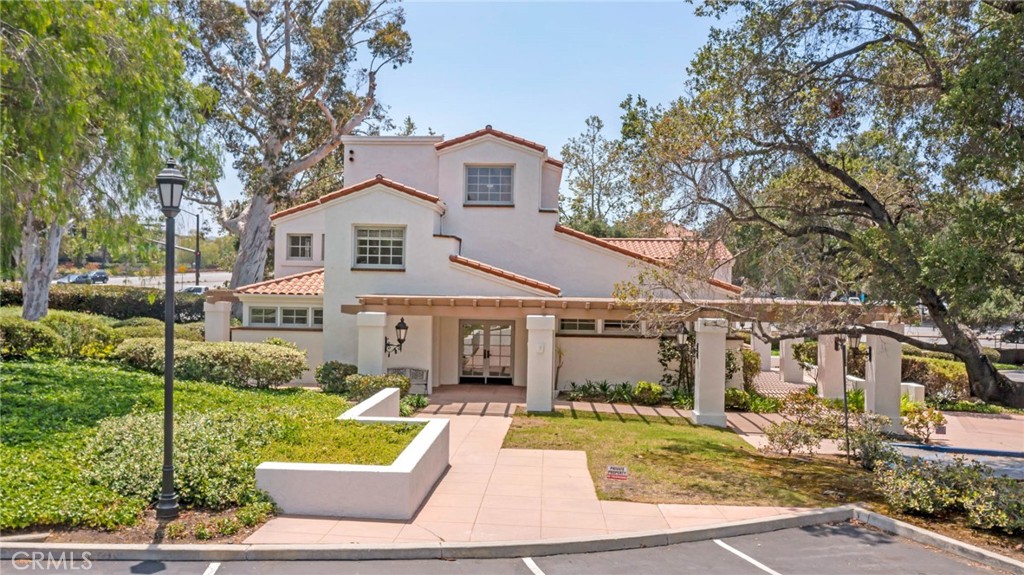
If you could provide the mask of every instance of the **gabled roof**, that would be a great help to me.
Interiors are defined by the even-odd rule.
[[[313,270],[252,284],[238,288],[234,293],[245,295],[280,295],[303,296],[322,296],[324,292],[324,268]]]
[[[443,141],[435,144],[435,149],[440,150],[466,142],[483,136],[490,135],[510,142],[542,153],[546,153],[546,147],[540,144],[508,133],[493,129],[491,125],[487,125],[484,129],[478,130],[465,135]]]
[[[454,263],[504,279],[555,295],[560,295],[561,290],[556,286],[499,268],[456,254],[453,254],[448,257]]]
[[[662,261],[670,261],[678,257],[681,247],[687,243],[702,251],[709,249],[707,242],[696,239],[695,235],[691,235],[691,239],[669,238],[603,238],[606,242],[647,256]],[[723,262],[732,259],[732,255],[722,242],[716,241],[713,247],[713,255],[716,261]]]
[[[611,241],[593,236],[556,223],[555,231],[587,242],[600,247],[655,265],[663,265],[669,260],[657,258],[649,253],[643,253],[630,247],[615,244]],[[720,288],[738,294],[742,292],[741,287],[713,278],[709,278],[707,283]],[[676,242],[680,240],[667,240]]]
[[[317,199],[275,213],[270,216],[271,220],[302,211],[324,204],[330,201],[350,195],[376,185],[382,185],[394,190],[431,203],[440,203],[440,198],[436,196],[405,185],[386,178],[382,175],[378,174],[375,178],[326,194]]]

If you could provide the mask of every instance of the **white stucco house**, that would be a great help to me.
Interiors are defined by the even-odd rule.
[[[291,340],[307,351],[310,369],[302,381],[313,382],[313,370],[325,360],[358,364],[361,373],[408,367],[422,372],[427,393],[438,385],[473,383],[525,386],[531,377],[542,377],[558,388],[589,379],[617,382],[660,379],[656,338],[645,337],[644,328],[611,296],[616,283],[634,277],[643,266],[659,265],[675,257],[683,243],[698,239],[678,233],[669,238],[601,239],[558,225],[558,199],[563,163],[548,156],[545,146],[488,127],[450,140],[439,137],[344,137],[346,187],[273,215],[275,279],[237,288],[233,294],[244,306],[242,327],[225,328],[227,303],[208,302],[209,338],[259,342],[273,336]],[[727,263],[692,292],[697,297],[719,300],[735,297],[741,289],[731,284],[731,264]],[[384,339],[395,342],[395,324],[404,317],[409,332],[400,352],[385,354]]]

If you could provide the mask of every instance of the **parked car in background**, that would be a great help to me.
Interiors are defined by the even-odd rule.
[[[179,293],[185,293],[197,295],[204,295],[209,290],[208,286],[201,286],[196,285],[192,286],[187,286],[178,290]]]
[[[92,282],[92,283],[96,283],[107,284],[109,280],[109,276],[106,271],[102,270],[96,270],[89,273],[88,275]]]
[[[88,274],[69,274],[54,281],[53,283],[60,284],[92,284],[93,282]]]

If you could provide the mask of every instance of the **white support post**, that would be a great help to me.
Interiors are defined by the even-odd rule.
[[[802,341],[797,339],[788,339],[780,341],[780,374],[783,382],[804,384],[804,374],[803,369],[799,362],[793,356],[793,346]]]
[[[205,340],[211,342],[231,341],[231,328],[230,324],[232,303],[227,301],[219,301],[217,302],[204,302],[204,307],[205,319],[204,324]]]
[[[871,354],[866,364],[865,393],[865,410],[889,417],[892,421],[886,430],[895,433],[902,433],[901,413],[900,408],[902,348],[900,342],[894,339],[878,335],[868,335],[866,339]],[[872,322],[872,327],[879,328],[898,333],[903,333],[905,326],[901,324],[891,324],[885,321]]]
[[[527,335],[527,412],[553,412],[553,399],[555,363],[554,336],[556,321],[556,316],[528,315],[526,319]]]
[[[759,354],[761,363],[760,364],[760,369],[762,372],[771,371],[772,356],[771,353],[771,344],[760,339],[755,335],[752,334],[751,339],[751,349],[755,352]],[[767,332],[770,333],[770,328]]]
[[[818,336],[817,351],[818,362],[817,379],[818,395],[823,398],[834,399],[841,399],[843,395],[843,379],[842,350],[836,350],[835,343],[838,336],[828,335]]]
[[[725,319],[698,319],[695,327],[697,348],[695,394],[694,401],[693,420],[695,424],[726,427],[727,423],[725,412],[725,364],[726,334],[729,326]]]
[[[358,342],[357,367],[360,374],[377,375],[384,373],[385,335],[385,327],[388,316],[382,312],[359,312],[356,317]]]

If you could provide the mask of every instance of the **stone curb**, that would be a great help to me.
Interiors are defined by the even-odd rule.
[[[622,535],[499,543],[479,542],[412,544],[289,545],[161,544],[120,544],[28,543],[0,542],[0,559],[7,560],[35,552],[64,553],[79,555],[88,552],[91,561],[226,561],[335,560],[494,558],[511,558],[608,551],[664,546],[679,543],[738,536],[827,523],[847,521],[853,518],[855,509],[852,505],[796,513],[782,517],[759,518],[680,530],[664,530]]]
[[[1014,574],[1024,575],[1024,562],[1019,561],[942,535],[868,510],[860,507],[853,507],[853,519],[860,521],[889,533],[923,544],[927,545],[990,567]]]

